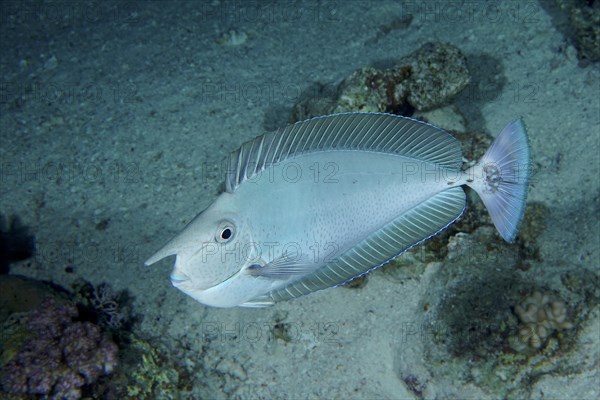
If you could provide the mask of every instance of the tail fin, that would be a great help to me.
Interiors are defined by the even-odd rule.
[[[469,177],[467,184],[476,191],[484,203],[500,235],[509,243],[515,239],[524,212],[530,171],[530,150],[525,127],[520,119],[515,119],[505,126],[480,161],[466,172]]]

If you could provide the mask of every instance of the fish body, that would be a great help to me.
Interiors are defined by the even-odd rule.
[[[218,307],[249,306],[265,306],[342,284],[390,261],[405,251],[439,232],[460,217],[464,210],[466,197],[462,185],[469,185],[477,191],[488,208],[501,235],[509,242],[514,240],[524,209],[529,173],[529,149],[524,126],[518,119],[509,123],[479,163],[465,171],[461,171],[462,155],[458,141],[445,131],[426,123],[394,115],[374,113],[347,113],[320,117],[294,124],[275,132],[264,134],[244,144],[230,155],[225,183],[226,190],[181,232],[145,263],[151,264],[169,255],[177,255],[171,281],[174,286],[203,304]]]

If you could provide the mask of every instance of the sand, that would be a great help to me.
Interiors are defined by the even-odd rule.
[[[579,66],[576,49],[565,35],[564,19],[552,5],[533,2],[428,2],[424,3],[371,1],[329,2],[164,2],[132,3],[3,3],[0,64],[3,82],[0,109],[0,213],[19,216],[35,233],[37,246],[35,259],[13,265],[11,272],[46,279],[67,287],[78,277],[132,292],[136,311],[144,317],[138,331],[186,354],[183,360],[196,374],[192,395],[208,398],[273,399],[343,399],[494,398],[507,391],[482,384],[464,358],[448,356],[445,366],[428,363],[424,303],[436,304],[454,293],[451,288],[431,283],[444,267],[444,260],[427,265],[424,271],[396,280],[376,270],[361,289],[335,288],[265,309],[208,309],[170,286],[171,259],[147,268],[142,263],[216,197],[219,190],[219,162],[244,141],[286,122],[293,104],[320,84],[333,87],[357,68],[368,65],[386,65],[431,41],[451,42],[467,55],[473,82],[455,101],[470,130],[497,133],[510,119],[521,115],[529,130],[534,170],[528,201],[543,204],[549,212],[537,241],[540,257],[527,272],[510,271],[522,286],[566,293],[560,281],[565,272],[588,270],[597,280],[600,263],[599,222],[600,200],[600,76],[598,65]],[[600,324],[597,301],[571,335],[576,343],[570,352],[573,368],[552,373],[542,371],[510,393],[532,398],[598,398]],[[484,268],[473,263],[464,265],[461,272],[467,276],[476,268]],[[509,375],[502,380],[508,388],[516,378]],[[452,365],[460,372],[452,379]]]

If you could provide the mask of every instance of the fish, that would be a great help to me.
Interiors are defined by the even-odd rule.
[[[346,283],[383,265],[442,231],[461,217],[466,207],[465,185],[474,189],[484,203],[500,236],[509,243],[515,240],[524,213],[530,173],[530,149],[526,129],[521,118],[514,119],[503,128],[481,159],[463,169],[463,157],[459,141],[449,133],[431,124],[406,117],[382,113],[341,113],[312,118],[259,136],[243,144],[229,155],[224,172],[225,189],[205,210],[201,212],[179,233],[144,263],[149,266],[168,256],[176,256],[170,279],[173,286],[202,304],[214,307],[265,307]]]

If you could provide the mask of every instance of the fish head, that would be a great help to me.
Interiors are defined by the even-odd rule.
[[[255,256],[251,229],[248,219],[239,211],[230,193],[224,192],[211,205],[192,220],[181,233],[176,236],[154,255],[146,261],[145,265],[150,265],[169,255],[176,255],[175,265],[170,276],[171,282],[178,289],[198,300],[203,298],[203,292],[209,293],[211,289],[229,280],[242,270],[252,264]]]

